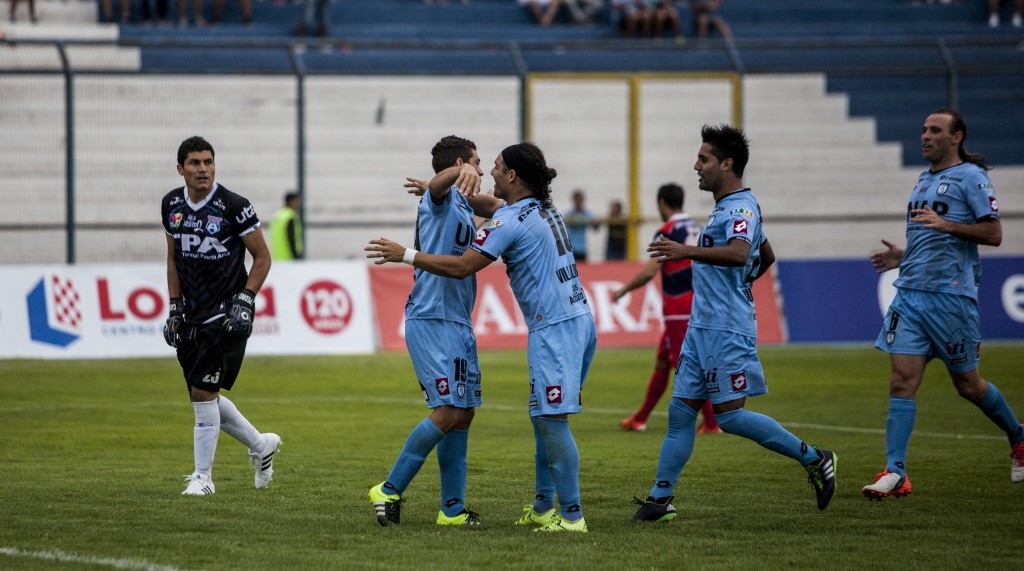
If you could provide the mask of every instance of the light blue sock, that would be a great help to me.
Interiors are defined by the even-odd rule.
[[[668,427],[666,436],[662,444],[659,456],[656,475],[656,482],[649,495],[655,499],[659,499],[674,495],[674,490],[682,470],[691,455],[694,446],[697,412],[692,409],[677,398],[672,398],[669,406]]]
[[[989,382],[988,392],[984,398],[977,406],[1001,429],[1006,433],[1011,446],[1024,439],[1024,428],[1020,424],[1002,394],[994,384]]]
[[[463,511],[465,494],[467,471],[467,455],[469,430],[464,429],[453,429],[437,445],[436,450],[440,473],[441,501],[441,509],[447,517],[451,517]]]
[[[886,424],[886,441],[887,471],[904,476],[906,475],[906,455],[910,436],[912,432],[916,415],[916,400],[899,397],[890,397],[889,413]]]
[[[402,494],[422,466],[427,456],[446,435],[427,417],[412,430],[383,487],[383,491],[389,494]]]
[[[535,450],[535,470],[536,494],[533,508],[535,512],[542,513],[554,508],[555,485],[551,472],[547,448],[541,435],[538,423],[539,417],[531,417],[531,422],[533,426],[536,446]]]
[[[750,439],[768,449],[796,460],[805,466],[819,460],[817,451],[783,428],[777,421],[763,414],[745,410],[741,409],[714,415],[723,431]]]
[[[579,469],[579,458],[578,449],[570,431],[568,420],[544,417],[537,417],[537,426],[547,451],[551,475],[553,479],[558,498],[560,516],[568,521],[575,521],[583,517],[581,507],[578,477]]]

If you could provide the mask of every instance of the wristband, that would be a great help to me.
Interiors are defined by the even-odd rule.
[[[411,248],[407,248],[404,253],[402,262],[409,265],[414,265],[414,261],[415,255],[419,252],[416,250]]]

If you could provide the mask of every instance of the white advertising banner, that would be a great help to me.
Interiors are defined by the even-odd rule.
[[[0,266],[0,358],[92,358],[173,356],[174,350],[163,342],[162,328],[167,315],[166,268],[164,264],[126,264],[122,265],[44,266]],[[253,333],[246,348],[249,355],[338,354],[372,353],[377,347],[367,266],[361,262],[276,262],[257,298]]]

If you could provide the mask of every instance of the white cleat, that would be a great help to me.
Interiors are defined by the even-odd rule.
[[[260,452],[249,451],[251,465],[255,471],[255,488],[260,489],[267,488],[272,479],[273,469],[273,460],[281,445],[282,441],[279,435],[272,433],[265,433],[266,444]]]
[[[210,477],[199,473],[194,473],[185,477],[188,485],[182,495],[213,495],[215,492],[215,486]]]

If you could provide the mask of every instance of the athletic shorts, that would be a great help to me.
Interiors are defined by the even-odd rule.
[[[756,338],[725,331],[690,327],[684,339],[681,355],[674,379],[673,397],[700,400],[710,400],[714,405],[747,397],[757,396],[767,393],[766,381],[756,351]]]
[[[935,357],[942,359],[951,373],[964,373],[978,368],[979,362],[981,337],[979,312],[976,300],[955,294],[927,292],[917,290],[897,288],[897,295],[888,309],[882,329],[875,343],[876,348],[891,354],[921,355],[930,360]]]
[[[665,321],[665,328],[662,336],[659,342],[656,359],[658,363],[668,363],[670,367],[676,366],[681,353],[682,345],[687,331],[688,323],[688,319],[674,319]]]
[[[447,405],[459,408],[475,408],[481,406],[481,377],[475,337],[472,327],[450,321],[431,319],[413,319],[406,321],[405,328],[406,343],[411,357],[417,378],[429,408]]]
[[[530,371],[530,416],[573,414],[581,411],[581,392],[596,350],[597,338],[595,322],[591,313],[582,315],[528,332],[527,358]]]
[[[189,324],[177,351],[178,361],[182,368],[187,386],[213,392],[231,389],[239,373],[245,354],[247,339],[225,333],[222,328],[222,318],[206,324]]]

